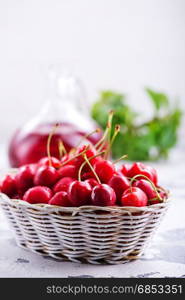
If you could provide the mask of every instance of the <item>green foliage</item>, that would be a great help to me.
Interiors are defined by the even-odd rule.
[[[125,95],[110,91],[102,91],[97,102],[93,105],[91,113],[93,118],[97,121],[102,128],[105,129],[109,111],[114,110],[113,125],[117,124],[121,124],[121,130],[116,139],[112,148],[112,154],[114,158],[117,158],[124,154],[128,154],[128,160],[138,160],[142,161],[151,160],[156,160],[160,158],[167,158],[169,151],[177,142],[177,130],[181,122],[182,112],[177,106],[172,108],[168,97],[163,93],[159,93],[146,87],[146,91],[153,104],[154,110],[153,116],[151,120],[138,126],[136,121],[141,116],[137,113],[127,104]]]
[[[168,107],[169,105],[169,101],[167,96],[163,93],[159,93],[152,90],[148,88],[145,89],[147,93],[150,97],[153,102],[154,106],[155,106],[156,110],[158,110],[162,107]]]

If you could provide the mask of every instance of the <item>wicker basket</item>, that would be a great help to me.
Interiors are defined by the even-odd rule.
[[[17,244],[34,252],[61,260],[69,260],[75,262],[88,262],[94,264],[103,263],[115,264],[127,262],[137,258],[142,254],[145,247],[148,243],[159,224],[162,216],[164,215],[168,206],[169,200],[162,203],[140,208],[132,207],[101,207],[95,206],[69,207],[59,207],[55,206],[38,204],[34,205],[21,200],[14,200],[10,199],[5,195],[0,192],[0,203],[13,230]]]

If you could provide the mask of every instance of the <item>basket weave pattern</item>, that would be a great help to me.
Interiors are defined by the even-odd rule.
[[[69,260],[75,262],[81,261],[96,264],[103,262],[113,264],[122,263],[139,257],[148,243],[159,224],[162,217],[167,209],[169,201],[147,207],[138,208],[134,207],[99,207],[95,206],[71,207],[59,207],[55,206],[38,204],[34,205],[20,200],[11,200],[5,194],[0,194],[0,203],[10,224],[14,234],[17,244],[34,252],[61,260]]]

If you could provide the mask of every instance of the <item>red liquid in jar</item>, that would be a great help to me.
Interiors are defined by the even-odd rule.
[[[50,123],[38,125],[35,130],[27,133],[23,133],[21,129],[17,130],[12,139],[9,148],[9,162],[12,167],[17,167],[21,166],[25,164],[34,163],[38,162],[42,157],[47,156],[47,143],[48,137],[52,130],[56,122],[54,123]],[[52,137],[50,147],[51,156],[59,158],[59,153],[58,144],[61,139],[67,151],[76,146],[82,138],[87,133],[77,129],[75,125],[65,122],[67,123],[61,123],[59,127],[56,131]],[[94,145],[101,137],[101,133],[96,133],[91,136],[87,139]]]

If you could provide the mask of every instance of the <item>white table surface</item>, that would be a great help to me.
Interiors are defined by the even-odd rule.
[[[5,218],[0,209],[0,277],[185,277],[185,167],[184,169],[185,154],[183,150],[174,151],[171,157],[171,161],[154,164],[159,172],[161,185],[169,189],[172,194],[172,203],[166,215],[154,237],[150,246],[142,257],[135,261],[124,264],[116,265],[95,265],[66,262],[59,262],[50,258],[46,258],[22,249],[17,246],[10,231]],[[6,160],[3,158],[4,166],[1,162],[1,166],[5,167]]]

